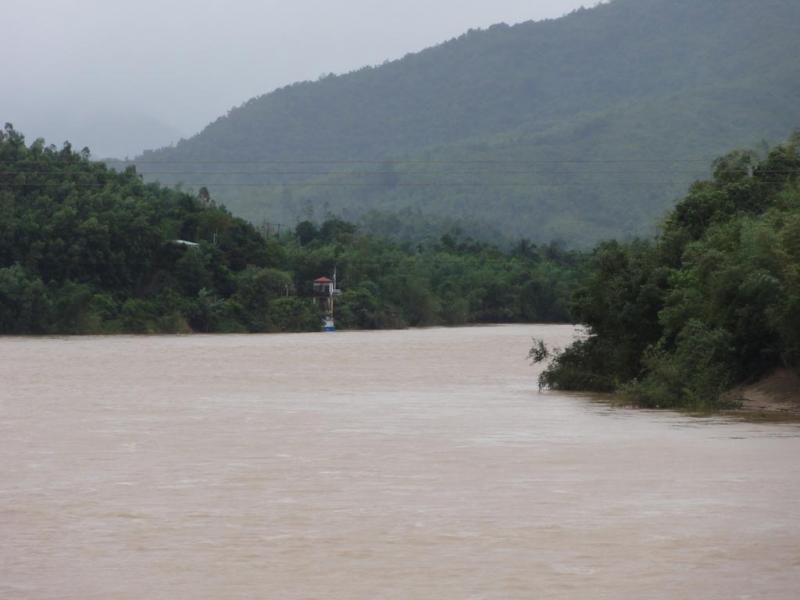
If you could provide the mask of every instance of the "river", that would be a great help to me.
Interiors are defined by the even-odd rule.
[[[563,347],[576,332],[569,326],[508,326],[302,335],[60,338],[0,338],[0,598],[10,599],[446,599],[797,598],[800,587],[800,427],[792,424],[753,424],[720,417],[699,419],[673,413],[612,408],[584,396],[538,392],[535,368],[525,359],[533,335]]]

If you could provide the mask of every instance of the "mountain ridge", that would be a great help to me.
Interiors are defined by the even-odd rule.
[[[444,194],[398,194],[396,186],[370,190],[369,200],[348,201],[344,194],[302,188],[326,173],[321,161],[397,161],[463,154],[463,143],[489,143],[503,136],[541,147],[532,151],[519,145],[514,156],[521,161],[542,160],[543,154],[574,159],[585,153],[597,131],[556,139],[547,146],[535,137],[564,130],[593,114],[600,121],[628,105],[641,115],[639,124],[616,116],[607,137],[618,140],[604,150],[613,157],[635,159],[663,137],[663,149],[680,158],[689,155],[681,143],[682,132],[706,161],[731,147],[781,140],[800,120],[790,109],[800,96],[800,71],[791,57],[800,53],[800,5],[786,0],[769,0],[756,6],[743,0],[616,0],[557,19],[474,30],[447,42],[378,66],[288,86],[248,101],[174,147],[145,153],[139,158],[140,170],[152,177],[156,164],[219,163],[221,172],[228,161],[251,161],[252,176],[235,178],[196,167],[194,177],[159,176],[165,183],[226,183],[214,192],[237,212],[250,218],[299,219],[307,204],[351,218],[376,209],[418,207],[433,216],[483,218],[517,236],[527,230],[531,238],[558,237],[585,244],[610,235],[642,233],[692,179],[681,178],[656,200],[640,205],[634,197],[615,207],[614,188],[600,202],[617,215],[627,209],[642,213],[630,227],[539,227],[541,219],[533,216],[546,202],[545,194],[529,191],[524,206],[516,206],[521,218],[511,218],[508,205],[499,200],[505,218],[495,219],[496,210],[461,211],[453,198],[443,201]],[[260,162],[309,165],[305,173],[274,176]],[[703,143],[693,132],[705,129],[705,121],[718,124]],[[593,216],[585,209],[582,216],[558,215],[552,222]],[[686,104],[687,113],[671,110],[669,102]],[[447,196],[458,196],[468,205],[469,195],[449,190]],[[549,190],[548,181],[536,180],[536,186]],[[624,142],[625,134],[640,141],[635,144]],[[649,119],[642,106],[655,106]],[[235,182],[246,183],[251,187],[235,190]],[[271,184],[263,189],[253,189],[259,181]],[[773,114],[760,106],[774,104]],[[675,123],[656,123],[662,117]],[[736,95],[748,99],[744,107]]]

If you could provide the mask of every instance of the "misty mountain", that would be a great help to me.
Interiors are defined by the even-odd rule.
[[[14,114],[13,123],[21,129],[29,131],[32,139],[39,137],[51,143],[59,144],[67,140],[76,148],[89,147],[96,158],[123,158],[136,156],[145,148],[170,144],[179,140],[182,136],[181,132],[153,116],[117,107],[110,107],[103,109],[76,109],[72,107],[56,106],[46,101],[36,106],[30,106],[8,112]],[[4,122],[13,120],[7,117]]]
[[[338,214],[350,219],[363,217],[376,228],[390,231],[414,221],[461,219],[510,235],[588,243],[606,236],[644,234],[693,180],[705,176],[711,159],[729,148],[777,142],[800,123],[800,3],[792,0],[617,0],[595,8],[579,10],[561,19],[471,31],[454,40],[384,65],[289,86],[249,101],[173,147],[144,153],[137,161],[140,171],[167,183],[210,184],[213,194],[237,212],[252,219],[287,220]]]

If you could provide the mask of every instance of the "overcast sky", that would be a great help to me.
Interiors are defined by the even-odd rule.
[[[68,137],[77,146],[91,145],[95,155],[127,155],[195,133],[215,118],[252,97],[298,80],[313,79],[326,72],[341,73],[399,57],[457,36],[470,28],[558,17],[578,7],[595,5],[595,0],[405,0],[393,3],[363,0],[2,0],[0,47],[0,121],[11,121],[29,138],[46,137],[48,142],[59,143]]]

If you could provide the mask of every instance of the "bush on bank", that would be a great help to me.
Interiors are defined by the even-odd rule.
[[[645,407],[721,408],[723,393],[734,385],[756,379],[779,367],[800,369],[800,134],[794,134],[785,145],[774,148],[761,160],[752,152],[734,152],[715,161],[713,179],[694,183],[686,197],[667,216],[655,242],[605,243],[597,247],[590,258],[589,274],[573,298],[572,314],[589,328],[589,335],[556,357],[541,377],[541,383],[554,389],[621,392],[628,400]]]

